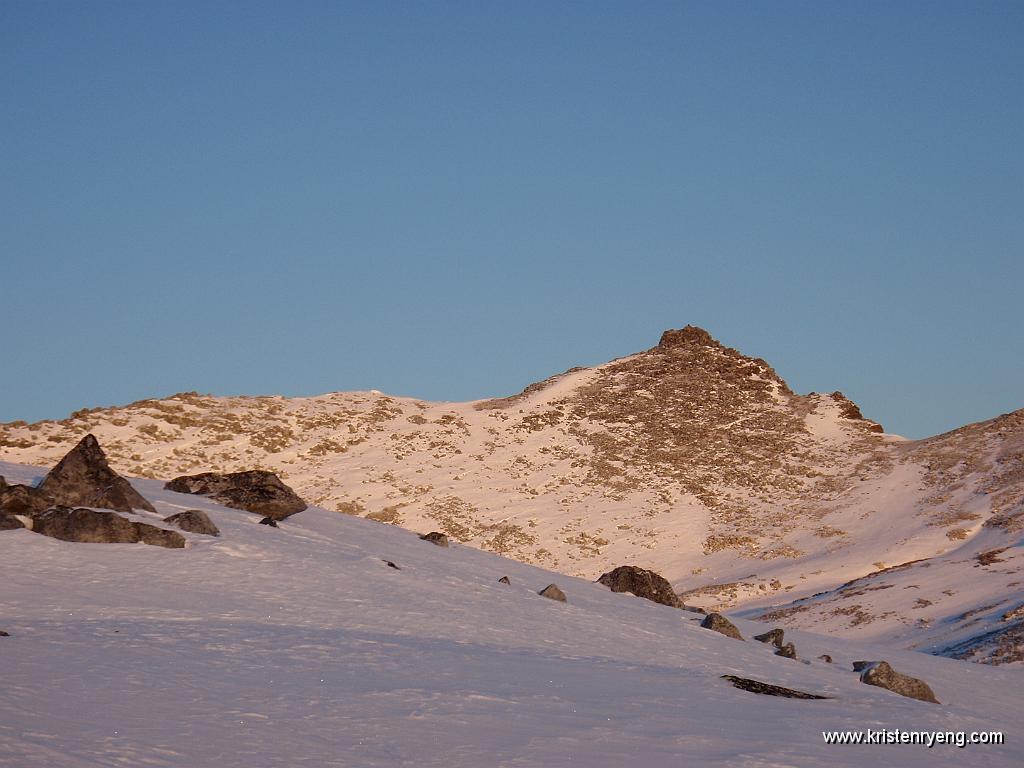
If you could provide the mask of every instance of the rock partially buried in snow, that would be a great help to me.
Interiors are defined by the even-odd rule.
[[[885,661],[877,662],[854,662],[855,671],[861,671],[860,679],[862,683],[884,688],[900,695],[931,703],[940,703],[927,683],[919,679],[897,672]],[[862,664],[861,670],[857,670],[857,663]]]
[[[185,540],[180,533],[129,520],[114,512],[82,508],[70,509],[66,507],[57,507],[34,517],[32,530],[37,533],[69,542],[96,543],[142,543],[169,548],[184,548]]]
[[[209,472],[196,475],[178,477],[165,484],[165,490],[207,496],[226,506],[279,520],[307,509],[306,503],[274,473],[263,470],[251,470],[226,474]]]
[[[110,468],[105,455],[97,440],[92,434],[88,434],[49,472],[36,491],[48,498],[51,504],[100,508],[124,512],[140,509],[155,513],[155,508],[124,479]]]
[[[774,628],[767,632],[754,636],[753,639],[763,643],[769,643],[780,649],[783,647],[784,635],[784,630],[780,628]]]
[[[710,613],[702,622],[700,626],[707,629],[720,633],[728,637],[742,641],[744,640],[736,626],[734,624],[719,613]]]
[[[790,642],[780,647],[775,653],[776,656],[792,659],[797,659],[797,654],[794,643]]]
[[[808,693],[751,679],[730,675],[723,675],[722,678],[727,680],[736,688],[750,692],[759,694],[789,698],[818,700],[831,698],[821,695]]]
[[[503,584],[510,585],[510,581],[509,577],[505,576],[499,578],[498,582]]]
[[[602,576],[596,581],[607,586],[614,592],[627,592],[657,603],[673,607],[681,607],[681,602],[667,580],[655,572],[634,566],[620,566]]]
[[[566,594],[555,584],[550,584],[538,593],[540,595],[549,599],[562,602],[567,602]]]
[[[205,512],[198,510],[187,510],[164,518],[164,522],[171,524],[182,530],[193,533],[215,536],[220,536],[220,531]]]
[[[830,664],[834,662],[831,656],[827,654],[823,654],[818,657],[818,659]]]
[[[448,537],[443,533],[434,531],[420,536],[420,539],[434,544],[440,547],[449,547]]]
[[[259,521],[259,524],[269,526],[274,528],[278,528],[279,526],[277,522],[274,518],[270,517],[265,517]]]

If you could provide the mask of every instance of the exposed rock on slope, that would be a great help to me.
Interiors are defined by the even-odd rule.
[[[47,475],[37,490],[53,503],[70,506],[79,505],[128,512],[138,508],[155,513],[154,507],[135,490],[129,483],[110,468],[105,455],[96,438],[88,433]]]
[[[251,470],[227,474],[209,472],[191,476],[178,477],[164,485],[167,490],[207,496],[226,506],[279,520],[307,509],[306,503],[274,473],[261,470]]]
[[[81,508],[73,509],[58,507],[35,516],[32,521],[32,530],[37,533],[66,541],[90,543],[142,543],[169,548],[184,548],[185,540],[179,533],[143,523],[129,520],[113,512]]]
[[[627,592],[654,602],[674,607],[680,607],[681,603],[673,591],[669,582],[658,574],[652,571],[632,566],[621,566],[599,577],[597,581],[607,586],[614,592]]]

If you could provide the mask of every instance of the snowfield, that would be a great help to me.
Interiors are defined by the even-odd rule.
[[[139,480],[132,483],[159,511],[134,517],[152,523],[181,509],[204,509],[222,531],[219,539],[186,533],[190,546],[182,551],[139,545],[67,543],[22,530],[0,532],[0,628],[11,634],[0,638],[0,766],[60,768],[107,766],[180,766],[184,768],[288,766],[606,767],[716,765],[773,766],[955,765],[1018,766],[1024,763],[1021,669],[988,667],[786,629],[805,663],[773,656],[770,646],[733,640],[699,627],[700,615],[663,606],[454,542],[446,549],[422,541],[412,531],[313,507],[270,528],[253,515],[164,490],[159,481]],[[826,745],[821,731],[869,729],[1005,732],[1004,746]],[[886,659],[897,669],[928,681],[942,705],[927,704],[860,683],[851,661]],[[814,702],[739,691],[721,678],[727,673],[832,697]],[[11,482],[30,482],[46,470],[0,462],[0,473]],[[535,593],[553,581],[565,591],[568,603],[553,602]],[[746,638],[768,627],[760,623],[736,621]]]

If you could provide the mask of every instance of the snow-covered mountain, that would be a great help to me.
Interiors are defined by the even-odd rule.
[[[429,766],[530,768],[710,765],[785,766],[863,766],[883,759],[902,766],[1021,765],[1019,673],[798,631],[785,633],[806,663],[773,655],[774,647],[750,639],[764,625],[738,620],[745,643],[699,627],[701,616],[454,543],[444,549],[403,529],[312,507],[271,527],[258,524],[258,516],[220,506],[205,498],[168,492],[158,480],[133,482],[156,510],[128,515],[136,521],[163,527],[163,517],[189,509],[205,511],[220,530],[220,537],[188,533],[184,550],[134,544],[72,544],[25,530],[2,531],[0,636],[0,766],[10,768],[80,768],[115,765],[196,768]],[[1005,745],[829,745],[821,732],[1002,732]],[[880,659],[929,683],[941,705],[919,701],[859,682],[851,663]],[[764,695],[734,688],[726,674],[827,698],[806,700]],[[29,483],[46,470],[0,463],[0,472],[12,483]],[[536,593],[553,581],[565,591],[567,603],[548,600]]]
[[[115,467],[124,474],[165,479],[187,473],[262,468],[275,471],[310,502],[336,511],[420,530],[440,529],[458,541],[556,571],[591,579],[619,564],[633,564],[658,570],[693,604],[757,614],[771,610],[781,623],[999,662],[1019,661],[1024,583],[1020,545],[1024,516],[1024,410],[919,442],[887,434],[840,393],[797,395],[767,363],[723,346],[699,328],[665,332],[656,348],[592,368],[574,369],[531,386],[515,397],[465,403],[434,403],[371,392],[337,393],[311,398],[251,397],[221,398],[190,393],[118,407],[82,410],[65,420],[0,425],[0,458],[14,462],[49,465],[88,431],[97,435]]]

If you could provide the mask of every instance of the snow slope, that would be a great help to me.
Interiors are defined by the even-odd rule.
[[[774,609],[910,561],[931,559],[929,577],[866,596],[844,593],[819,611],[792,611],[784,619],[792,626],[941,649],[1007,626],[1002,617],[1024,600],[1015,557],[997,569],[963,566],[992,547],[1018,552],[1024,516],[1024,410],[920,442],[885,434],[840,393],[796,395],[767,363],[724,347],[699,328],[665,332],[658,347],[592,368],[570,370],[507,398],[467,403],[434,403],[371,392],[337,393],[307,398],[255,397],[220,398],[189,393],[112,408],[82,410],[67,420],[0,425],[0,459],[29,464],[52,464],[89,431],[98,437],[115,468],[122,473],[164,479],[187,473],[263,468],[275,471],[310,502],[329,509],[417,529],[438,529],[464,543],[560,572],[592,579],[618,565],[633,564],[659,571],[694,605],[737,610]],[[978,652],[976,660],[1014,662],[1016,650],[1005,653]],[[958,616],[988,606],[966,623]],[[969,589],[955,585],[969,572]]]
[[[791,635],[804,659],[830,652],[835,664],[775,658],[767,645],[732,640],[697,626],[700,617],[465,546],[435,547],[407,530],[312,507],[275,528],[258,525],[256,516],[218,506],[204,499],[163,491],[159,481],[134,482],[159,513],[137,517],[150,522],[185,508],[205,509],[223,533],[219,539],[188,534],[190,547],[178,551],[140,545],[73,544],[21,530],[0,532],[0,627],[12,635],[0,638],[0,766],[62,768],[129,765],[233,768],[272,766],[510,766],[647,766],[714,765],[793,766],[892,764],[1017,766],[1024,762],[1019,670],[990,668],[795,631]],[[1006,746],[827,746],[821,730],[866,729],[1005,731]],[[943,705],[921,703],[859,683],[850,661],[887,658],[896,668],[929,681]],[[823,701],[786,700],[737,690],[720,678],[734,674],[833,697]],[[12,482],[29,482],[44,470],[0,463],[0,472]],[[569,603],[555,603],[535,593],[552,581],[564,588]],[[740,621],[746,636],[764,626]]]

